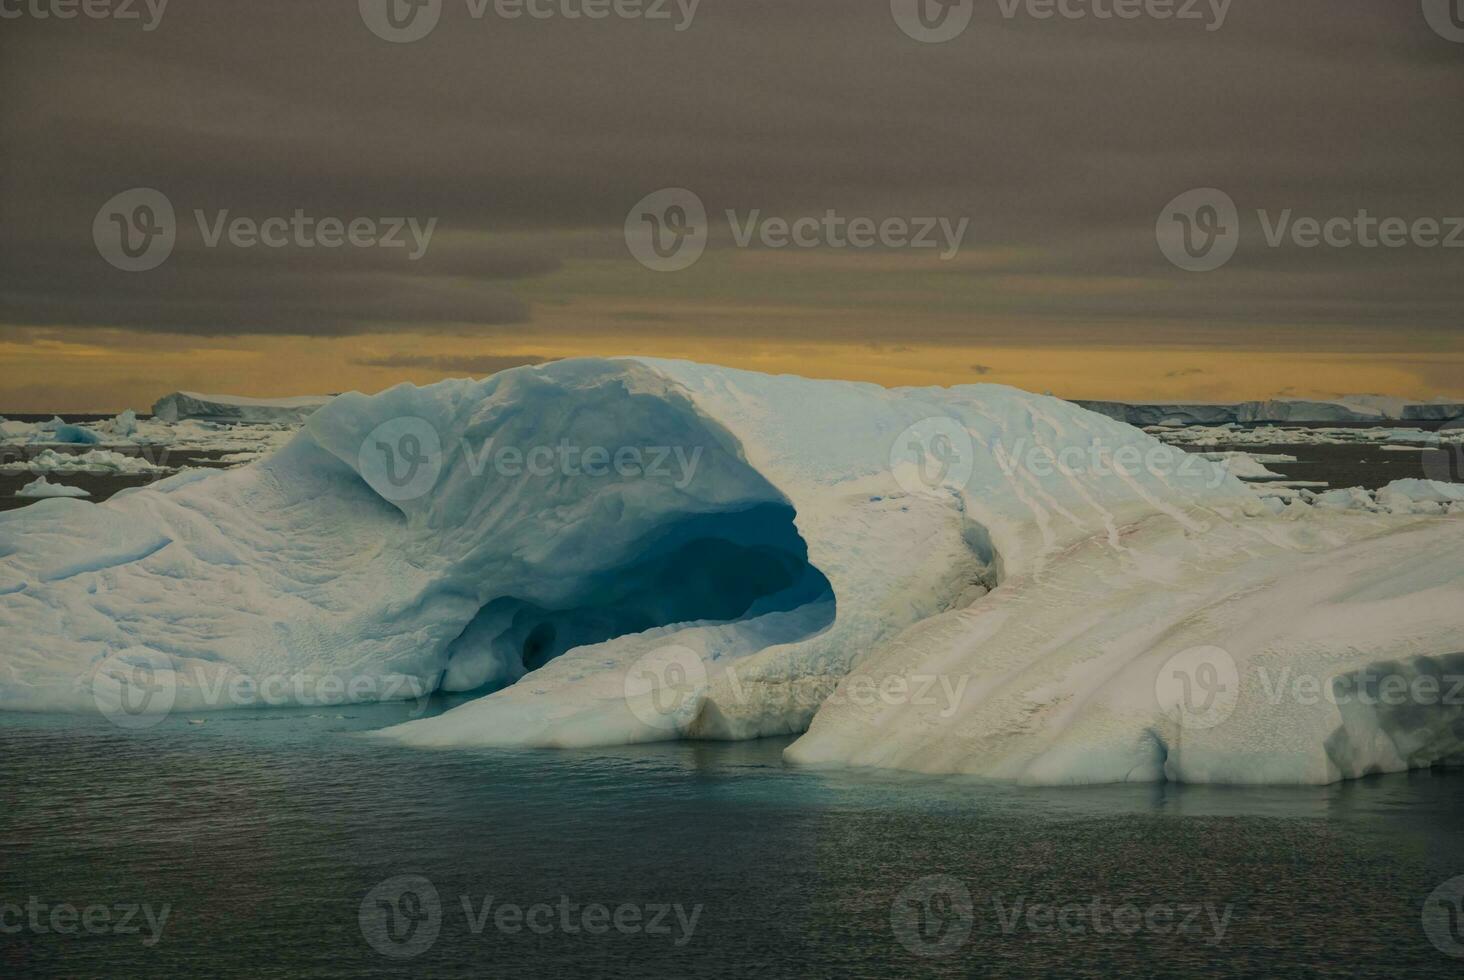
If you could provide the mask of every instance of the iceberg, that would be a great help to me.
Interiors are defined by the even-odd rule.
[[[1439,402],[1419,405],[1410,405],[1403,408],[1401,418],[1405,420],[1416,421],[1440,421],[1445,422],[1464,419],[1464,403],[1456,403]]]
[[[26,484],[13,495],[18,498],[42,499],[49,498],[84,498],[92,496],[89,492],[82,488],[50,483],[44,475]]]
[[[158,400],[153,407],[153,416],[166,423],[192,419],[216,422],[245,423],[296,421],[302,420],[331,400],[332,396],[303,396],[275,399],[260,399],[229,395],[210,395],[191,392],[174,392]]]
[[[0,437],[10,440],[34,443],[84,445],[95,445],[101,441],[101,437],[90,429],[80,425],[68,423],[57,416],[46,422],[28,423],[0,420]]]
[[[1335,698],[1304,704],[1292,686],[1298,677],[1366,692],[1380,666],[1415,683],[1445,677],[1464,638],[1464,523],[1443,511],[1397,513],[1263,500],[1221,465],[1068,402],[994,385],[915,389],[765,375],[679,361],[574,359],[468,380],[337,396],[308,417],[286,445],[243,469],[186,472],[95,505],[54,499],[0,515],[0,709],[114,712],[135,693],[163,690],[162,711],[405,698],[442,690],[476,695],[455,708],[371,735],[411,746],[596,746],[663,740],[802,735],[785,753],[795,766],[894,768],[1051,784],[1160,780],[1304,783],[1459,761],[1464,739],[1458,707],[1406,709]]]
[[[1075,403],[1092,411],[1138,426],[1215,426],[1230,424],[1273,423],[1375,422],[1387,420],[1446,421],[1464,418],[1464,405],[1446,402],[1411,404],[1401,399],[1372,396],[1345,396],[1335,401],[1312,401],[1297,399],[1275,399],[1234,403],[1166,403],[1142,404],[1081,400]]]

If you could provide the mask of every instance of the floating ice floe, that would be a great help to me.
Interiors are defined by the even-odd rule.
[[[1421,449],[1464,444],[1464,426],[1436,431],[1382,427],[1358,428],[1283,428],[1275,426],[1248,428],[1232,425],[1213,426],[1197,425],[1183,428],[1151,427],[1147,430],[1169,444],[1202,448],[1226,445],[1328,445],[1409,443]]]
[[[0,419],[0,445],[27,446],[87,445],[117,449],[137,447],[164,448],[171,452],[215,452],[224,454],[222,461],[232,463],[248,462],[283,445],[300,429],[302,418],[286,417],[275,421],[226,423],[194,419],[171,422],[155,419],[138,419],[135,412],[128,410],[109,420],[80,424],[67,423],[59,418],[39,424]]]
[[[175,472],[175,468],[153,462],[145,457],[128,455],[107,449],[97,449],[75,454],[46,449],[24,460],[0,465],[0,472],[63,473],[115,474],[121,475],[157,474]]]
[[[89,492],[82,488],[50,483],[44,475],[24,485],[20,490],[15,492],[14,497],[21,498],[41,499],[48,498],[86,498],[92,496]]]
[[[1241,452],[1229,452],[1227,453],[1204,453],[1203,456],[1224,466],[1231,475],[1243,480],[1283,480],[1285,475],[1270,470],[1265,464],[1266,461],[1279,462],[1297,462],[1296,457],[1282,454],[1253,454]]]
[[[1134,425],[1164,427],[1266,422],[1316,423],[1323,422],[1364,422],[1387,419],[1443,421],[1464,418],[1464,405],[1445,401],[1417,404],[1402,399],[1365,396],[1345,396],[1333,401],[1278,399],[1232,403],[1176,403],[1136,404],[1096,401],[1077,401],[1082,407]]]
[[[1256,494],[1268,500],[1280,500],[1286,503],[1332,511],[1360,511],[1400,515],[1464,515],[1464,485],[1413,479],[1397,480],[1376,491],[1355,487],[1312,492],[1306,484],[1290,483],[1259,485],[1253,488]],[[1270,504],[1272,511],[1280,512],[1280,508]],[[1311,487],[1325,487],[1325,484],[1315,484]]]
[[[54,444],[95,445],[102,441],[101,436],[84,426],[67,423],[59,417],[53,417],[50,421],[31,423],[0,419],[0,443],[25,444]]]
[[[785,755],[794,765],[893,768],[1052,784],[1133,781],[1310,783],[1464,760],[1464,707],[1300,696],[1285,678],[1307,677],[1329,692],[1365,690],[1374,669],[1414,680],[1464,671],[1464,524],[1435,499],[1452,491],[1394,484],[1361,510],[1264,499],[1213,462],[1172,449],[1136,429],[1061,401],[993,385],[913,389],[780,377],[664,360],[570,360],[467,381],[340,396],[312,415],[286,446],[245,469],[186,473],[92,506],[58,500],[0,515],[0,708],[94,711],[137,725],[138,712],[411,698],[438,690],[478,692],[476,700],[374,736],[416,746],[594,746],[680,738],[739,739],[802,733]]]

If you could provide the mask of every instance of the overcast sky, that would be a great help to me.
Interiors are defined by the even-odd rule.
[[[1015,0],[969,0],[970,26],[945,43],[922,43],[886,0],[668,1],[665,18],[577,17],[586,0],[536,0],[549,18],[475,16],[469,0],[442,0],[436,26],[418,41],[394,44],[372,32],[373,0],[169,0],[159,16],[138,0],[139,20],[40,17],[52,0],[0,0],[0,76],[0,411],[141,408],[176,387],[265,394],[380,387],[562,356],[643,352],[893,383],[1006,382],[1075,396],[1216,398],[1365,391],[1426,397],[1464,393],[1464,248],[1269,245],[1262,217],[1435,219],[1464,218],[1464,44],[1433,28],[1419,0],[1199,0],[1196,19],[1097,19],[1113,0],[1067,0],[1085,19],[1039,19]],[[969,223],[954,256],[913,248],[739,247],[724,213],[741,217],[927,218]],[[636,202],[667,186],[693,190],[710,214],[707,252],[686,271],[653,272],[628,251],[622,228]],[[276,248],[208,238],[220,220],[291,217],[299,210],[309,221],[402,218],[433,231],[425,248],[366,246]],[[1239,207],[1239,248],[1227,265],[1206,274],[1177,268],[1156,244],[1156,221],[1177,195],[1207,186],[1224,190]],[[160,191],[176,212],[176,245],[157,269],[131,273],[107,263],[93,233],[99,209],[117,194],[139,186]]]

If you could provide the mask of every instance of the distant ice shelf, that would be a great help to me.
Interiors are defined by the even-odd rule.
[[[229,395],[213,395],[190,392],[175,392],[160,399],[153,405],[153,415],[160,420],[170,422],[191,419],[218,422],[273,422],[303,419],[330,401],[333,396],[302,396],[274,399],[263,399]]]
[[[1317,401],[1282,399],[1233,403],[1169,403],[1135,404],[1106,401],[1079,400],[1075,403],[1095,412],[1138,426],[1211,426],[1229,424],[1267,423],[1377,422],[1388,420],[1423,421],[1448,421],[1464,417],[1464,404],[1442,402],[1411,405],[1398,399],[1359,396],[1338,401]]]

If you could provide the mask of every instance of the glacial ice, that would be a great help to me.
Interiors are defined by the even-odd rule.
[[[44,499],[49,498],[85,498],[90,496],[89,492],[82,488],[50,483],[44,475],[26,484],[13,495],[18,498]]]
[[[163,422],[176,422],[189,419],[236,423],[297,421],[303,419],[331,400],[331,396],[302,396],[278,399],[261,399],[229,395],[211,395],[192,392],[174,392],[158,400],[153,407],[153,415]]]
[[[1457,707],[1300,698],[1296,679],[1365,690],[1379,666],[1411,678],[1441,676],[1464,645],[1464,522],[1446,512],[1448,489],[1394,485],[1363,506],[1332,506],[1330,494],[1267,502],[1213,461],[1171,449],[1137,429],[1059,400],[992,385],[913,389],[763,375],[679,361],[567,360],[472,380],[339,396],[317,410],[283,448],[243,469],[187,472],[96,505],[51,499],[0,516],[0,709],[97,711],[97,685],[142,662],[167,681],[175,711],[241,706],[273,679],[284,703],[337,703],[445,690],[478,694],[458,707],[374,735],[414,746],[592,746],[678,738],[738,739],[801,733],[785,757],[797,765],[895,768],[1053,784],[1123,781],[1321,783],[1372,772],[1460,761],[1464,732]],[[1221,720],[1176,714],[1171,683],[1183,674],[1228,710]]]
[[[46,449],[26,459],[0,465],[0,472],[61,473],[121,474],[130,475],[171,472],[172,468],[139,456],[132,456],[106,449],[95,449],[75,454],[63,453],[50,449]]]
[[[1333,401],[1313,401],[1297,399],[1276,399],[1235,403],[1177,403],[1135,404],[1106,401],[1076,401],[1084,408],[1136,426],[1199,425],[1215,425],[1264,422],[1301,423],[1378,421],[1388,419],[1443,421],[1464,418],[1464,405],[1440,401],[1418,404],[1399,399],[1370,396],[1344,396]]]

